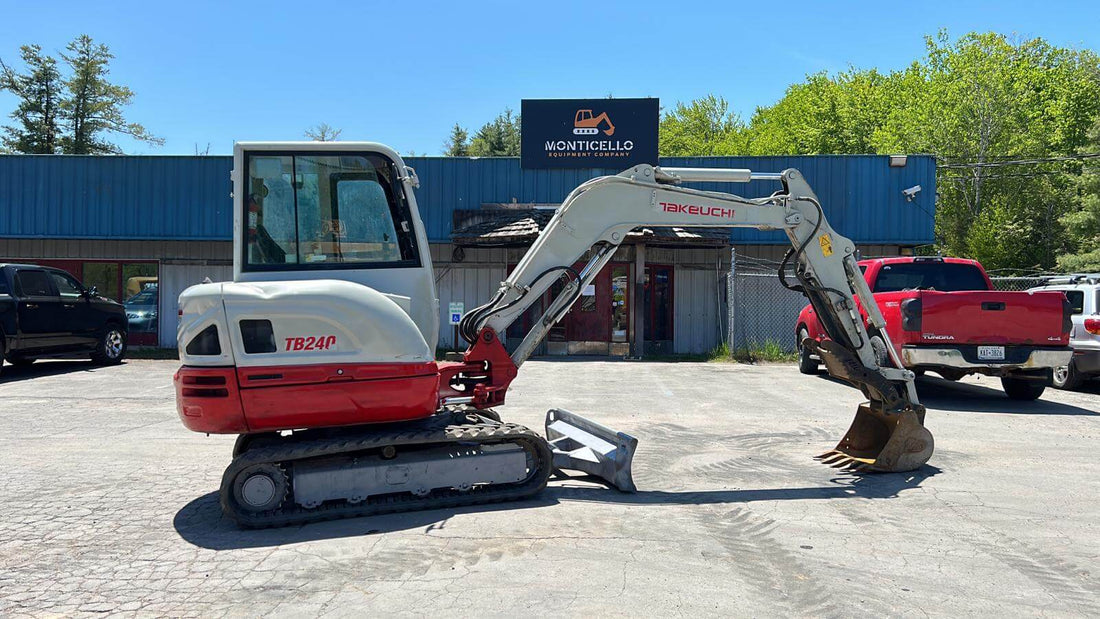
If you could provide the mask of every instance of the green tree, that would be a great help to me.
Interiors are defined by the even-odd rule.
[[[20,73],[0,60],[0,90],[5,90],[16,96],[19,100],[16,110],[11,113],[11,118],[18,122],[17,126],[4,126],[6,136],[1,139],[5,147],[15,152],[33,154],[52,154],[58,152],[60,142],[59,127],[63,86],[55,58],[42,54],[39,45],[25,45],[20,47],[25,73]]]
[[[747,139],[748,155],[831,154],[874,153],[875,136],[888,115],[891,103],[891,90],[886,86],[892,79],[874,70],[863,71],[850,69],[831,77],[824,73],[809,75],[805,82],[789,86],[782,100],[771,106],[757,108],[751,119]]]
[[[520,156],[520,117],[513,114],[512,109],[505,109],[505,111],[479,129],[470,142],[469,155],[481,157],[498,156]]]
[[[1084,160],[1080,175],[1076,179],[1075,208],[1061,217],[1060,222],[1064,227],[1068,240],[1067,247],[1068,251],[1058,257],[1058,266],[1065,271],[1076,272],[1100,272],[1100,158],[1090,157]],[[1087,145],[1081,149],[1082,154],[1093,155],[1100,152],[1100,119],[1097,119],[1089,133],[1089,139]]]
[[[470,148],[468,141],[468,132],[456,122],[451,131],[450,137],[444,144],[444,156],[453,157],[468,156]]]
[[[1073,153],[1087,140],[1087,130],[1100,111],[1100,59],[1091,51],[1055,47],[1040,39],[1014,41],[997,33],[970,33],[952,42],[945,31],[927,39],[927,59],[895,76],[908,96],[896,101],[882,129],[875,135],[878,152],[931,152],[941,158],[936,229],[940,245],[948,253],[979,258],[989,267],[1052,267],[1067,241],[1060,220],[1073,206],[1067,197],[1072,191],[1074,169],[1061,162],[1044,161]]]
[[[736,155],[745,153],[745,124],[736,113],[730,111],[728,102],[724,98],[709,95],[701,99],[692,100],[689,104],[677,103],[674,109],[660,120],[659,140],[661,153],[668,156]]]
[[[67,94],[62,106],[67,131],[62,141],[63,151],[70,154],[112,154],[121,152],[120,148],[108,140],[104,134],[122,134],[150,144],[163,145],[163,140],[152,135],[140,124],[126,121],[122,109],[132,102],[134,94],[129,88],[111,83],[108,78],[110,60],[114,58],[106,45],[96,43],[87,35],[80,35],[67,46],[68,53],[60,54],[72,71],[65,83]]]

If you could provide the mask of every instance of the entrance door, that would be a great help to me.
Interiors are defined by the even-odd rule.
[[[645,306],[645,327],[644,334],[647,354],[669,354],[673,352],[672,342],[673,338],[673,267],[669,265],[646,265],[645,272],[644,302]]]
[[[605,267],[595,278],[591,284],[581,291],[581,295],[563,319],[566,339],[571,342],[611,342],[611,267]],[[574,267],[578,269],[584,265],[578,265]]]

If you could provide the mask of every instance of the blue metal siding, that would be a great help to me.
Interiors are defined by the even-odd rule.
[[[229,157],[157,156],[17,156],[0,156],[0,237],[19,238],[96,238],[170,240],[223,240],[232,238],[232,212],[230,172],[233,160]]]
[[[231,157],[149,156],[80,157],[0,155],[0,237],[25,237],[203,240],[232,239]],[[800,169],[817,193],[833,226],[843,234],[863,244],[922,244],[934,241],[935,160],[929,156],[910,156],[905,167],[891,168],[885,155],[841,156],[661,158],[665,166],[749,168],[759,172],[777,172],[790,167]],[[575,186],[595,176],[619,173],[619,168],[572,170],[521,170],[518,158],[458,159],[410,157],[405,162],[416,168],[422,184],[417,197],[430,241],[447,242],[450,237],[454,209],[478,209],[482,203],[559,203]],[[695,185],[706,190],[734,191],[746,196],[764,196],[779,188],[778,183],[759,181],[744,185],[708,183]],[[787,243],[783,233],[736,229],[730,237],[734,243]],[[919,184],[923,189],[913,203],[905,201],[901,190]]]

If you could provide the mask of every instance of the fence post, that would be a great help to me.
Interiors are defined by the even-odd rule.
[[[730,253],[730,268],[727,280],[727,310],[728,314],[727,335],[728,337],[727,342],[731,352],[735,347],[735,319],[736,287],[735,276],[736,278],[736,248],[731,246]]]

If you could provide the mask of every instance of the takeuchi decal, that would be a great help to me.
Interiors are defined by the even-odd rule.
[[[664,212],[715,217],[720,218],[732,219],[735,213],[735,209],[723,207],[685,204],[665,202],[658,202]]]

